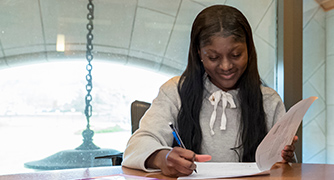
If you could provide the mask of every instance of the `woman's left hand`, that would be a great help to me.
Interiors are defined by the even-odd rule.
[[[297,142],[298,138],[298,136],[294,136],[294,137],[293,141],[291,145],[286,145],[282,151],[281,150],[281,155],[283,159],[282,162],[285,163],[292,162],[294,159],[294,154],[295,148],[294,144]]]

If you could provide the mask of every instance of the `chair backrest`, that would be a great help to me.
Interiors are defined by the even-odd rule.
[[[142,117],[150,106],[152,104],[142,101],[135,100],[131,105],[131,115],[132,133],[134,133],[139,127],[139,122]]]

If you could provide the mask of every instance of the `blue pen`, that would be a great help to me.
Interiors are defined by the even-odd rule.
[[[186,149],[186,148],[181,139],[177,131],[171,122],[170,121],[169,125],[171,128],[173,132],[172,133],[179,146],[185,149]]]
[[[181,139],[177,131],[171,122],[170,121],[169,125],[171,128],[173,132],[172,133],[179,146],[185,149],[186,149],[186,148]],[[194,170],[197,174],[197,170],[195,169]]]

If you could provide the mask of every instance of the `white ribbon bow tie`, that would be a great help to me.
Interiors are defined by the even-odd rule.
[[[230,93],[225,92],[221,90],[214,92],[209,98],[209,99],[211,103],[214,107],[214,111],[212,113],[210,120],[210,125],[211,135],[214,135],[213,126],[216,119],[216,112],[219,101],[222,100],[222,106],[223,110],[221,120],[220,130],[225,130],[226,128],[226,124],[227,122],[225,110],[228,102],[230,104],[230,108],[236,108],[236,106],[234,102],[233,97]]]

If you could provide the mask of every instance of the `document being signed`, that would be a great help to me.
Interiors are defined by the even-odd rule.
[[[239,163],[209,162],[197,163],[197,169],[198,173],[194,173],[188,176],[184,177],[180,177],[177,179],[198,179],[221,178],[236,177],[251,176],[265,174],[270,174],[270,168],[277,162],[282,161],[281,152],[285,146],[291,144],[301,122],[305,114],[311,105],[317,98],[313,96],[306,99],[300,101],[293,106],[289,110],[273,127],[268,133],[262,141],[257,148],[256,153],[256,163]]]

